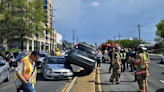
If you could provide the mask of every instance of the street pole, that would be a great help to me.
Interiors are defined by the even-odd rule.
[[[76,30],[71,30],[73,31],[73,47],[74,45],[74,35],[75,37],[74,32]]]
[[[121,37],[119,32],[119,39],[120,41],[120,37]]]
[[[78,37],[77,39],[77,44],[78,42]]]
[[[138,24],[136,27],[138,27],[139,35],[139,45],[141,43],[140,40],[140,27],[143,26]]]
[[[114,37],[114,43],[115,41],[115,35]]]

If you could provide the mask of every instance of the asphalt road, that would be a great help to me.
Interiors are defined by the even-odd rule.
[[[62,90],[67,84],[71,79],[69,80],[70,79],[58,80],[44,80],[41,73],[40,69],[38,69],[37,78],[37,84],[36,82],[35,88],[36,92],[61,92]],[[13,77],[15,73],[16,72],[11,72],[10,75],[10,80],[8,82],[4,82],[1,84],[0,85],[0,92],[16,92],[16,87],[14,81],[14,77]],[[79,67],[74,65],[70,65],[73,67],[73,71],[76,72],[81,68]]]
[[[125,72],[121,73],[120,82],[122,84],[113,84],[109,82],[109,79],[111,75],[111,73],[109,73],[109,62],[105,63],[102,63],[101,67],[102,69],[100,71],[100,76],[102,92],[135,92],[139,91],[139,87],[137,82],[134,82],[134,73],[127,70]],[[159,63],[160,62],[160,58],[161,56],[150,55],[151,62],[150,63],[149,70],[149,74],[150,74],[148,78],[148,92],[164,92],[164,65]]]

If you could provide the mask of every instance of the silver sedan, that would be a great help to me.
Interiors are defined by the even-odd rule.
[[[9,81],[9,65],[7,61],[6,63],[6,60],[2,57],[0,55],[0,84],[4,81]]]
[[[56,79],[61,79],[68,78],[72,78],[73,74],[73,72],[69,69],[67,69],[64,65],[64,64],[66,60],[67,59],[63,56],[51,56],[47,57],[44,61],[44,63],[42,63],[41,67],[41,71],[44,79],[49,79],[49,80],[53,79],[51,80]]]

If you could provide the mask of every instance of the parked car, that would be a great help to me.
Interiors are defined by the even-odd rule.
[[[103,54],[102,57],[102,62],[105,63],[105,61],[109,61],[108,57],[109,53],[109,51],[107,54]]]
[[[36,65],[37,67],[41,67],[41,63],[43,63],[45,58],[51,55],[47,53],[40,53],[40,58],[39,58],[37,62],[36,60]]]
[[[71,68],[70,64],[74,64],[80,66],[84,68],[87,74],[90,74],[93,70],[95,66],[95,53],[96,53],[95,49],[87,45],[81,44],[77,44],[74,49],[72,49],[70,53],[68,55],[66,59],[65,66],[71,69],[72,71],[72,66]]]
[[[71,78],[73,76],[73,72],[69,69],[64,66],[64,64],[66,60],[67,59],[63,56],[51,56],[47,57],[44,61],[45,62],[40,64],[42,64],[41,67],[41,71],[44,79],[50,79],[48,80],[58,79]]]
[[[162,54],[160,63],[163,64],[164,62],[164,54],[163,56]]]
[[[8,62],[6,62],[6,60],[2,57],[0,55],[0,84],[4,81],[9,81],[9,68],[10,70]]]
[[[19,62],[23,57],[27,56],[28,55],[24,52],[13,52],[14,58],[14,62],[12,62],[13,67],[14,66],[17,66]],[[10,53],[8,53],[5,58],[7,62],[9,59]]]

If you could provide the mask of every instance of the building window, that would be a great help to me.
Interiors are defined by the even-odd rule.
[[[45,4],[48,4],[48,2],[49,1],[45,0]]]
[[[50,6],[51,8],[51,3]]]
[[[48,10],[46,10],[47,15],[48,14]]]
[[[46,40],[48,40],[48,37],[46,35]]]
[[[48,9],[47,6],[44,6],[44,9]]]
[[[48,34],[48,31],[46,29],[46,34]]]

